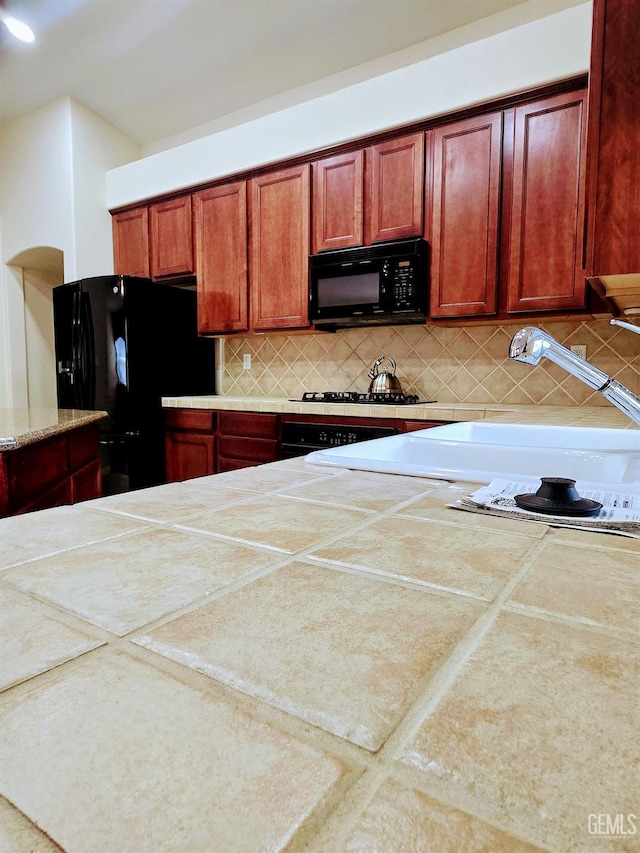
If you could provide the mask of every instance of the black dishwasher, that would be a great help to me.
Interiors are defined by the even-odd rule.
[[[281,458],[285,459],[301,456],[316,450],[359,442],[372,439],[399,434],[400,428],[388,427],[361,425],[347,425],[332,423],[323,423],[283,421],[281,427]]]

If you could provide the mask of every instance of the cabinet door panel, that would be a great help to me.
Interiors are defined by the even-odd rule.
[[[538,103],[516,107],[513,167],[513,183],[507,309],[512,312],[584,307],[586,294],[584,273],[580,270],[582,255],[584,204],[585,99],[586,91],[557,95]]]
[[[255,331],[286,328],[303,328],[308,326],[308,258],[310,246],[310,166],[306,164],[301,166],[269,173],[251,180],[250,264],[251,298],[251,326]]]
[[[432,236],[431,297],[430,314],[436,318],[495,314],[497,307],[497,268],[502,130],[502,113],[495,113],[486,116],[465,120],[432,131],[433,169],[432,219],[430,232]]]
[[[68,445],[66,436],[59,436],[13,451],[7,460],[9,487],[12,503],[19,507],[39,491],[44,491],[59,481],[66,479],[68,468]]]
[[[422,132],[372,145],[367,151],[368,193],[368,204],[367,243],[422,235],[423,229],[424,157],[424,137]]]
[[[640,30],[640,4],[635,0],[594,0],[589,83],[588,160],[588,243],[586,257],[587,274],[592,276],[640,273],[640,241],[638,237],[638,223],[640,219],[640,113],[639,103],[640,81],[640,52],[637,47]]]
[[[112,215],[112,221],[114,252],[114,270],[117,275],[124,274],[146,277],[150,276],[149,256],[148,210],[146,206]]]
[[[175,482],[202,476],[213,474],[215,469],[215,437],[211,435],[203,435],[195,433],[168,432],[165,439],[166,455],[166,476],[167,482]]]
[[[169,201],[150,205],[151,253],[151,277],[157,279],[179,275],[186,275],[194,273],[192,225],[192,208],[191,195]]]
[[[198,322],[200,334],[246,331],[248,326],[247,232],[246,183],[242,181],[221,186],[195,194],[196,249],[198,276]]]
[[[101,461],[98,459],[91,462],[73,474],[70,481],[71,491],[71,497],[70,502],[74,503],[102,497],[101,466]]]
[[[363,180],[364,152],[360,150],[316,161],[312,164],[313,172],[313,244],[312,249],[314,253],[327,250],[361,245],[363,241]]]

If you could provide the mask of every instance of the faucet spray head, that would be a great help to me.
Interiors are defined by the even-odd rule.
[[[549,345],[546,339],[550,337],[538,328],[529,326],[522,329],[515,334],[512,339],[509,350],[509,358],[532,365],[537,365],[544,354]]]

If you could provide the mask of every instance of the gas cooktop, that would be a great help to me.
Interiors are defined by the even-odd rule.
[[[432,400],[422,402],[417,395],[407,395],[403,393],[374,393],[340,392],[326,391],[322,392],[304,392],[302,397],[291,402],[344,403],[364,404],[411,405],[436,401]]]

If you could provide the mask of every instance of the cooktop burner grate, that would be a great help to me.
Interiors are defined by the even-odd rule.
[[[322,392],[304,392],[301,399],[294,402],[342,403],[375,404],[398,405],[409,405],[432,401],[421,401],[417,395],[407,395],[403,393],[377,393],[341,392],[326,391]]]

